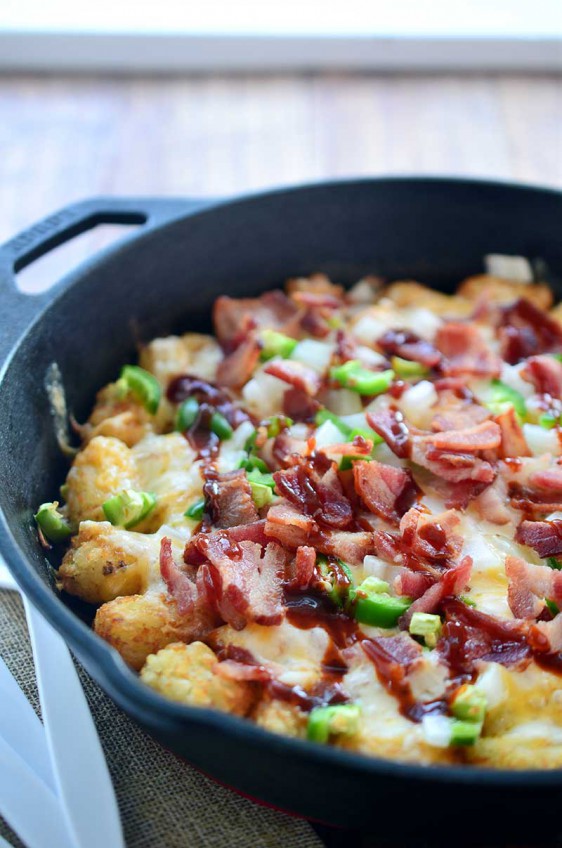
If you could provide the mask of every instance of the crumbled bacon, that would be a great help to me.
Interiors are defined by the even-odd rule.
[[[187,570],[180,567],[173,558],[171,540],[165,536],[161,541],[160,556],[160,571],[169,593],[176,601],[178,612],[182,615],[188,615],[194,607],[197,596],[197,590],[194,580],[188,575]]]
[[[441,450],[436,447],[433,441],[435,437],[442,434],[433,434],[429,436],[422,436],[416,435],[412,437],[412,461],[441,478],[452,483],[459,483],[466,480],[475,481],[486,484],[490,484],[496,476],[496,471],[489,462],[476,456],[471,452],[457,452],[450,450]]]
[[[213,321],[216,334],[220,342],[228,348],[237,339],[243,338],[251,329],[270,328],[291,335],[295,335],[298,328],[299,308],[282,291],[274,290],[266,293],[257,298],[235,299],[225,296],[218,297],[215,302],[213,310]]]
[[[473,502],[476,509],[480,517],[492,523],[500,525],[504,525],[508,523],[512,520],[512,515],[507,506],[507,486],[505,480],[499,474],[493,483],[475,496]]]
[[[414,571],[404,568],[393,581],[393,587],[398,595],[404,596],[415,599],[421,598],[424,594],[435,582],[435,578],[429,572],[421,571]]]
[[[239,344],[234,351],[225,356],[218,366],[217,371],[217,382],[221,385],[231,388],[241,388],[251,377],[259,361],[260,351],[260,346],[256,339],[251,334]]]
[[[353,511],[350,503],[343,493],[341,485],[334,467],[330,467],[322,476],[309,462],[304,461],[288,469],[275,472],[274,476],[276,491],[320,524],[330,528],[339,529],[345,529],[353,522]]]
[[[217,663],[214,669],[214,673],[223,678],[231,680],[264,683],[270,680],[272,676],[271,672],[263,665],[242,662],[238,660],[231,659],[227,659]]]
[[[501,370],[501,361],[489,348],[475,325],[459,322],[450,322],[441,326],[437,332],[435,344],[444,357],[441,367],[443,372],[446,376],[455,376],[466,374],[488,377],[498,376]]]
[[[410,453],[410,434],[403,417],[402,413],[392,408],[389,408],[378,412],[367,412],[366,418],[369,425],[386,443],[396,456],[400,458],[407,458]]]
[[[279,360],[272,360],[265,365],[264,372],[285,382],[310,396],[316,395],[321,385],[321,381],[317,372],[297,361]]]
[[[453,532],[460,522],[460,517],[457,511],[452,510],[436,515],[421,512],[418,508],[412,507],[402,518],[400,522],[400,528],[403,546],[413,555],[422,559],[444,561],[453,559],[459,554],[463,544],[463,537]]]
[[[316,449],[319,452],[336,456],[349,456],[353,457],[360,456],[370,456],[373,448],[373,442],[360,435],[356,435],[351,442],[330,444]]]
[[[531,454],[525,438],[524,433],[515,413],[513,406],[509,406],[506,410],[495,417],[495,421],[499,425],[501,432],[501,449],[499,453],[502,458],[526,456],[530,456]]]
[[[535,657],[540,663],[541,655],[546,654],[554,654],[558,662],[562,651],[562,615],[557,614],[553,620],[547,622],[543,621],[539,621],[530,627],[528,640],[532,648],[535,653]],[[555,670],[559,671],[559,662],[555,666]]]
[[[471,556],[465,556],[458,565],[445,571],[439,581],[428,588],[421,597],[417,598],[401,618],[399,623],[401,628],[406,629],[409,624],[414,613],[418,612],[425,613],[435,613],[438,609],[444,598],[456,595],[464,590],[470,578],[473,562]]]
[[[529,485],[534,486],[546,492],[562,494],[562,466],[557,465],[550,468],[534,471],[529,478]]]
[[[490,421],[485,421],[475,426],[460,430],[447,430],[435,433],[431,438],[431,442],[437,450],[472,453],[478,451],[490,450],[499,447],[501,440],[501,430],[497,423]]]
[[[210,533],[198,533],[187,542],[184,552],[184,562],[192,566],[200,566],[206,561],[206,550],[207,540],[215,534],[221,534],[221,538],[227,537],[233,543],[244,541],[249,541],[257,543],[263,546],[267,544],[270,540],[265,533],[265,527],[266,521],[263,519],[252,523],[231,527],[225,530],[215,530]]]
[[[204,483],[203,492],[207,499],[207,510],[215,527],[219,529],[223,529],[252,523],[258,520],[258,514],[252,496],[252,492],[245,471],[241,469],[219,475],[213,476]]]
[[[291,588],[295,588],[302,589],[307,588],[313,576],[316,562],[316,551],[314,547],[308,546],[299,546],[296,551],[294,562],[294,575],[290,583]]]
[[[283,399],[283,413],[297,422],[304,422],[311,423],[314,421],[316,414],[321,407],[320,403],[304,391],[300,389],[292,387],[285,391]]]
[[[361,461],[354,463],[353,471],[355,490],[367,508],[375,514],[389,521],[397,523],[401,517],[409,508],[416,499],[418,490],[409,471],[380,463],[374,460],[369,462]]]
[[[386,354],[390,356],[395,355],[404,359],[417,362],[429,368],[435,367],[441,361],[441,354],[432,344],[408,330],[393,329],[384,333],[377,341],[377,346]]]
[[[562,520],[555,519],[547,521],[532,521],[526,520],[522,521],[518,528],[515,536],[515,540],[532,548],[536,551],[541,558],[556,556],[562,553]]]
[[[558,603],[562,602],[562,572],[552,569],[548,566],[531,564],[518,557],[506,556],[505,569],[508,580],[508,603],[513,614],[516,618],[533,619],[537,617],[543,609],[545,597]]]
[[[454,675],[471,677],[478,661],[497,662],[506,666],[520,665],[529,661],[531,652],[527,640],[527,629],[522,623],[500,619],[476,610],[457,599],[448,599],[443,601],[442,606],[446,619],[438,645],[438,651],[451,668]]]
[[[521,372],[521,376],[533,384],[537,392],[541,394],[549,394],[552,398],[562,399],[562,363],[553,357],[545,355],[540,355],[529,358]]]
[[[307,307],[318,308],[333,310],[341,309],[344,304],[342,298],[337,297],[330,293],[326,292],[318,292],[302,290],[291,293],[291,299],[299,305]]]
[[[402,704],[409,704],[412,700],[412,696],[408,676],[409,672],[416,666],[422,655],[422,647],[406,633],[400,633],[394,636],[366,639],[361,642],[361,648],[374,665],[379,679],[389,693],[398,698]]]
[[[217,607],[222,618],[234,628],[238,630],[243,629],[249,620],[267,626],[279,624],[284,617],[284,607],[282,601],[282,586],[281,582],[285,567],[286,555],[283,549],[276,543],[269,543],[264,549],[258,544],[248,541],[234,543],[227,534],[217,533],[208,536],[203,540],[204,552],[209,561],[211,577],[216,595]]]
[[[430,425],[433,431],[464,430],[480,424],[490,418],[490,411],[472,401],[461,400],[452,392],[447,392],[440,395],[438,404],[434,406],[435,413]]]
[[[551,352],[562,352],[562,328],[559,323],[546,312],[542,310],[523,297],[514,303],[502,308],[501,313],[501,321],[502,325],[499,330],[502,356],[508,363],[515,364],[525,358],[537,354]]]

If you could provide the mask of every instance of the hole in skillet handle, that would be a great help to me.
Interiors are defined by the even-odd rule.
[[[105,248],[122,240],[147,221],[147,216],[139,213],[129,213],[121,216],[124,220],[107,222],[85,221],[85,225],[79,232],[66,231],[66,238],[54,248],[34,259],[33,253],[27,254],[24,260],[15,264],[16,280],[17,287],[23,294],[36,295],[49,290],[55,283],[87,259]]]

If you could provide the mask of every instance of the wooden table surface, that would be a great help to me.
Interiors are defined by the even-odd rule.
[[[451,174],[517,180],[562,188],[562,82],[558,76],[420,76],[332,74],[308,76],[151,78],[0,77],[0,242],[62,205],[92,195],[136,195],[223,196],[274,186],[326,178],[391,174]],[[59,260],[54,256],[39,274],[52,281],[71,262],[78,262],[107,238],[94,233],[76,242]],[[322,831],[323,838],[332,846],[370,845],[369,840],[357,834]],[[36,275],[27,286],[42,284]]]

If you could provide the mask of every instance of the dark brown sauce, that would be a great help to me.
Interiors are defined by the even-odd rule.
[[[356,642],[360,635],[360,631],[356,622],[337,610],[328,598],[319,594],[306,593],[300,594],[291,594],[287,593],[285,601],[287,608],[287,620],[294,626],[300,629],[311,629],[315,627],[319,627],[325,630],[336,647],[342,649]]]

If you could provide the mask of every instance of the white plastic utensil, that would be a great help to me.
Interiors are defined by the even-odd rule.
[[[0,656],[0,735],[48,787],[54,794],[56,791],[53,773],[43,725],[6,665]]]
[[[0,738],[0,813],[25,844],[29,848],[77,848],[76,843],[71,839],[58,799],[3,739]]]
[[[86,699],[70,654],[63,640],[27,600],[23,597],[34,656],[46,740],[57,794],[63,809],[71,844],[76,848],[124,848],[122,829],[114,791],[104,755]],[[0,560],[0,588],[18,590],[17,585],[4,565]],[[58,843],[43,843],[49,848]]]
[[[124,848],[121,823],[110,775],[93,720],[69,652],[63,640],[24,597],[24,601],[33,649],[44,725],[59,797],[63,803],[70,832],[74,835],[76,844],[80,848]]]

